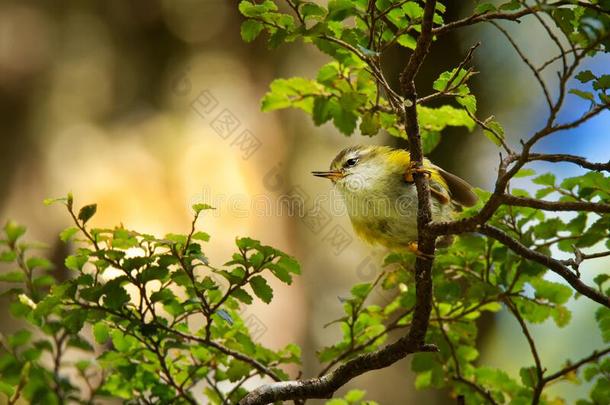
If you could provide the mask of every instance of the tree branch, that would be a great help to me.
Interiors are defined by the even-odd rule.
[[[562,369],[550,375],[546,376],[543,380],[545,384],[560,378],[565,375],[573,371],[575,371],[582,366],[586,364],[596,360],[610,353],[610,347],[600,351],[595,351],[590,355],[586,357],[575,363],[568,365]]]
[[[431,274],[432,260],[418,257],[416,261],[416,300],[413,318],[408,334],[395,342],[371,353],[363,354],[341,365],[336,369],[323,376],[304,380],[280,382],[264,385],[251,392],[240,401],[240,405],[260,405],[287,399],[328,398],[339,388],[355,377],[369,371],[387,367],[410,354],[419,351],[437,351],[436,346],[424,344],[432,306],[432,281]],[[417,41],[416,47],[400,77],[401,85],[405,99],[403,109],[406,131],[409,136],[411,160],[415,168],[421,167],[424,162],[416,110],[417,97],[413,81],[429,51],[432,40],[432,24],[437,0],[427,0],[424,9],[421,33]],[[423,173],[413,173],[417,189],[419,205],[418,212],[419,247],[423,253],[433,254],[435,237],[427,231],[427,225],[431,222],[430,193],[427,178]]]
[[[547,201],[530,198],[520,197],[508,194],[504,194],[502,197],[502,202],[507,205],[516,206],[535,208],[550,211],[577,211],[603,213],[610,213],[610,204],[592,202],[572,201]]]
[[[604,306],[610,307],[610,298],[582,282],[572,270],[560,261],[530,249],[500,229],[487,224],[483,224],[478,227],[479,232],[502,243],[521,256],[528,259],[543,265],[563,278],[577,291]]]
[[[597,163],[589,162],[586,158],[578,156],[566,154],[544,154],[536,153],[528,155],[528,161],[545,161],[557,163],[563,162],[567,162],[575,164],[580,166],[586,169],[597,171],[610,171],[610,160],[606,163]]]

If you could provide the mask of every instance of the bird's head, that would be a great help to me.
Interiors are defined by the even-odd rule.
[[[380,146],[358,145],[343,149],[333,160],[328,171],[316,171],[311,173],[315,176],[330,179],[342,192],[356,193],[359,191],[369,191],[373,189],[391,173],[394,165],[388,156],[392,151],[390,147]]]

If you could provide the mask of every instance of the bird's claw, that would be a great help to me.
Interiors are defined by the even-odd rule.
[[[414,182],[413,174],[416,173],[421,173],[430,178],[432,173],[430,170],[423,167],[416,167],[412,162],[407,169],[404,175],[404,178],[406,181],[411,183]]]
[[[435,257],[433,256],[435,255],[431,254],[424,253],[419,250],[417,242],[412,242],[407,245],[407,249],[416,256],[423,259],[427,260],[431,260]]]

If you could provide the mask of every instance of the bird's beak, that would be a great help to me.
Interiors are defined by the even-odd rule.
[[[344,174],[339,170],[332,170],[328,171],[313,171],[312,174],[317,177],[321,177],[329,179],[333,181],[333,182],[338,180],[344,177]]]

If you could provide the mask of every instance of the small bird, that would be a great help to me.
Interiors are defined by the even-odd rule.
[[[339,190],[342,195],[355,232],[365,241],[372,244],[379,244],[391,250],[408,250],[423,257],[428,256],[417,250],[417,221],[418,199],[413,177],[414,172],[423,172],[428,176],[431,194],[431,208],[433,221],[442,221],[451,220],[462,206],[473,206],[479,199],[467,182],[435,165],[425,158],[422,169],[414,169],[408,151],[384,146],[357,145],[344,149],[333,160],[328,171],[315,171],[311,173],[315,176],[330,179]],[[441,238],[436,246],[448,246],[451,242],[450,238]]]

